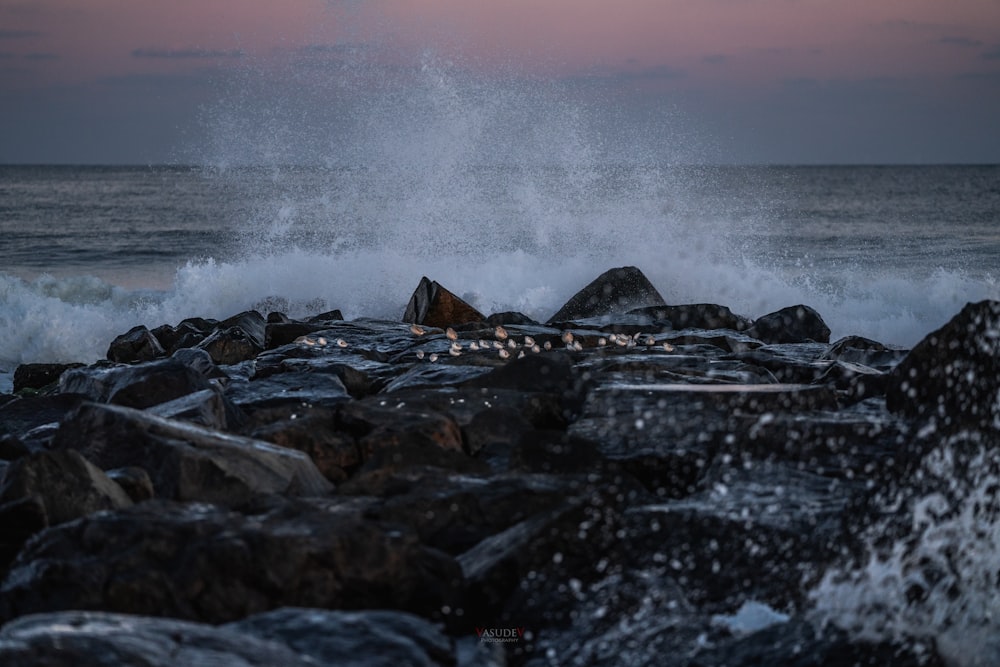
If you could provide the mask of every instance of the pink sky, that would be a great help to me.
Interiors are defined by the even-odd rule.
[[[885,81],[934,98],[930,104],[957,105],[947,99],[970,94],[965,103],[996,108],[1000,81],[1000,2],[989,0],[641,0],[360,0],[275,2],[271,0],[0,0],[0,93],[16,94],[21,105],[44,99],[52,86],[89,87],[115,79],[236,68],[252,60],[257,68],[273,60],[279,68],[306,46],[377,43],[379,58],[407,64],[429,49],[466,67],[490,71],[498,67],[532,76],[597,78],[643,95],[677,93],[722,106],[696,110],[725,117],[735,88],[757,101],[796,82],[841,86],[851,82]],[[977,99],[970,81],[986,88],[985,99]]]

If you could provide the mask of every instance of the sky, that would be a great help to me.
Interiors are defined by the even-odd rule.
[[[322,0],[0,0],[0,163],[149,164],[223,160],[322,159],[336,153],[363,160],[366,140],[437,132],[435,147],[488,125],[497,136],[519,132],[561,133],[556,118],[585,118],[594,143],[664,161],[727,163],[999,163],[1000,155],[1000,4],[997,0]],[[377,132],[364,118],[380,115]]]

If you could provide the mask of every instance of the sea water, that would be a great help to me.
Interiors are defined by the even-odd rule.
[[[669,303],[717,302],[751,318],[800,302],[817,308],[836,337],[857,334],[906,348],[948,320],[967,302],[1000,297],[1000,166],[730,166],[704,163],[696,141],[668,126],[662,134],[606,132],[608,123],[552,89],[508,82],[470,83],[432,63],[420,66],[402,88],[392,81],[350,104],[333,107],[309,96],[324,90],[356,100],[355,69],[331,88],[285,76],[271,104],[261,104],[237,85],[205,113],[209,139],[172,167],[0,166],[0,391],[10,391],[13,368],[27,362],[91,362],[103,357],[112,338],[138,324],[152,327],[194,316],[222,318],[250,308],[301,316],[339,307],[348,318],[366,316],[398,319],[422,275],[439,281],[485,313],[516,309],[544,321],[581,287],[607,268],[629,264],[642,269]],[[1000,571],[1000,521],[994,508],[999,464],[993,434],[968,434],[972,444],[941,441],[921,467],[921,478],[936,480],[935,489],[905,489],[885,502],[912,527],[906,539],[876,548],[877,526],[868,563],[839,565],[821,576],[811,598],[816,622],[836,624],[860,636],[934,646],[955,665],[995,664],[996,571]],[[940,570],[915,604],[910,596],[926,562]],[[678,147],[674,153],[647,150],[652,145]],[[957,455],[982,459],[955,467]]]

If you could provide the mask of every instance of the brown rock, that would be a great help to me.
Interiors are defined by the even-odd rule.
[[[422,277],[408,304],[403,316],[405,322],[443,328],[452,325],[485,321],[485,317],[467,303],[435,281],[431,281],[426,277]]]

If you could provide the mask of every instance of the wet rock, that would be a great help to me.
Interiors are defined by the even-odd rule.
[[[118,484],[131,500],[136,503],[151,499],[156,496],[152,480],[145,469],[137,466],[128,466],[120,468],[109,469],[106,473],[108,478]]]
[[[391,393],[422,388],[432,388],[458,386],[476,379],[492,371],[493,365],[471,365],[459,362],[453,362],[449,359],[436,362],[418,363],[389,382],[384,389],[384,393]]]
[[[509,311],[492,314],[485,319],[486,323],[491,326],[524,325],[539,325],[540,323],[527,316],[522,313],[514,311]]]
[[[165,324],[152,330],[152,334],[159,340],[167,353],[172,354],[178,350],[193,347],[205,339],[215,326],[209,327],[207,331],[200,327],[196,323],[185,321],[174,327]]]
[[[263,342],[259,343],[241,327],[234,326],[224,329],[219,329],[197,344],[197,349],[206,350],[215,364],[224,365],[231,365],[254,358],[265,349]]]
[[[15,436],[10,434],[0,436],[0,461],[12,461],[27,455],[31,452],[28,448],[20,439]]]
[[[778,311],[763,316],[754,321],[751,327],[745,331],[747,335],[769,344],[813,342],[829,343],[830,330],[819,314],[809,306],[803,305],[797,305],[784,308]]]
[[[292,320],[283,312],[277,311],[272,311],[267,313],[265,320],[267,324],[287,323]]]
[[[326,323],[345,320],[342,313],[338,308],[333,310],[324,312],[313,316],[308,319],[308,323]]]
[[[624,312],[647,306],[662,306],[666,305],[661,295],[640,270],[632,265],[609,270],[602,274],[572,297],[550,318],[548,322],[560,322]]]
[[[94,512],[131,506],[133,502],[118,485],[75,450],[38,452],[18,460],[8,467],[0,483],[0,504],[30,497],[37,498],[44,508],[48,523],[52,525],[69,521]]]
[[[420,617],[403,612],[386,610],[354,611],[336,611],[294,608],[284,608],[256,615],[223,627],[230,630],[280,643],[290,647],[300,654],[313,658],[318,664],[342,667],[399,667],[403,665],[414,667],[451,667],[456,662],[451,640],[435,625]]]
[[[453,325],[484,321],[485,317],[471,306],[435,281],[422,277],[407,306],[402,318],[404,322],[442,328]]]
[[[7,665],[32,665],[50,667],[176,667],[215,667],[221,665],[238,665],[242,667],[316,667],[317,663],[302,656],[285,644],[262,639],[250,634],[199,623],[131,615],[81,611],[66,611],[31,616],[13,621],[0,629],[0,663]]]
[[[237,406],[231,402],[216,385],[210,388],[191,393],[173,400],[149,408],[147,412],[161,417],[186,421],[212,429],[224,431],[238,429],[245,422],[246,418]]]
[[[20,364],[15,370],[13,377],[13,392],[17,393],[25,389],[42,389],[57,382],[64,371],[84,366],[78,363],[64,364],[42,363]]]
[[[245,412],[251,414],[256,411],[286,405],[312,405],[333,406],[349,400],[351,396],[341,380],[336,374],[305,372],[288,372],[271,375],[263,379],[232,381],[225,389],[226,398]]]
[[[292,343],[300,337],[322,331],[328,326],[324,322],[312,323],[293,321],[295,322],[268,323],[265,330],[265,342],[264,347],[268,350]]]
[[[272,414],[262,411],[255,415],[256,421],[264,423],[255,425],[245,433],[250,437],[300,451],[308,455],[322,474],[332,482],[341,482],[362,462],[356,439],[343,431],[338,427],[335,408],[315,406],[300,406],[293,409],[284,409],[278,414]]]
[[[831,344],[828,350],[820,356],[818,360],[838,360],[843,362],[860,364],[878,370],[889,370],[894,366],[907,354],[907,350],[891,348],[877,341],[863,337],[854,335],[844,337]]]
[[[57,394],[50,396],[38,396],[17,398],[0,406],[0,436],[16,436],[23,447],[34,450],[36,443],[30,434],[37,429],[51,423],[58,422],[73,411],[83,402],[84,398],[74,394]]]
[[[0,573],[5,573],[9,565],[30,537],[48,527],[49,523],[45,508],[41,500],[35,496],[27,496],[0,504],[0,525],[4,526],[0,534]]]
[[[52,446],[57,449],[76,449],[103,469],[137,466],[148,470],[158,497],[237,505],[258,494],[320,495],[329,492],[330,486],[305,454],[247,438],[225,434],[187,423],[166,419],[133,409],[109,405],[83,404],[73,416],[62,423]]]
[[[751,323],[747,318],[735,314],[727,307],[715,304],[685,304],[672,306],[656,305],[630,310],[629,314],[647,316],[654,320],[669,321],[675,329],[701,329],[705,330],[726,329],[737,331],[743,331],[749,328]]]
[[[166,352],[158,339],[144,326],[140,325],[117,337],[111,342],[106,356],[109,361],[120,363],[137,363],[165,356]]]
[[[993,423],[1000,413],[997,397],[1000,390],[1000,340],[996,332],[1000,329],[1000,301],[982,301],[968,304],[946,324],[922,339],[890,373],[886,390],[886,399],[889,410],[911,417],[934,418],[944,425],[987,425]]]
[[[0,621],[27,614],[72,609],[88,609],[172,617],[220,624],[286,605],[333,609],[380,608],[410,611],[434,620],[441,617],[441,606],[457,607],[461,573],[454,559],[421,544],[412,530],[397,524],[386,524],[365,517],[362,510],[347,503],[305,503],[248,516],[209,505],[170,503],[155,499],[117,512],[98,513],[45,531],[23,549],[0,589]]]
[[[136,408],[144,408],[166,402],[212,386],[202,370],[181,357],[174,356],[169,358],[147,362],[133,366],[113,366],[107,367],[95,366],[66,371],[60,379],[59,390],[63,393],[78,393],[95,402],[110,403]],[[205,363],[212,367],[211,361],[205,356]]]

